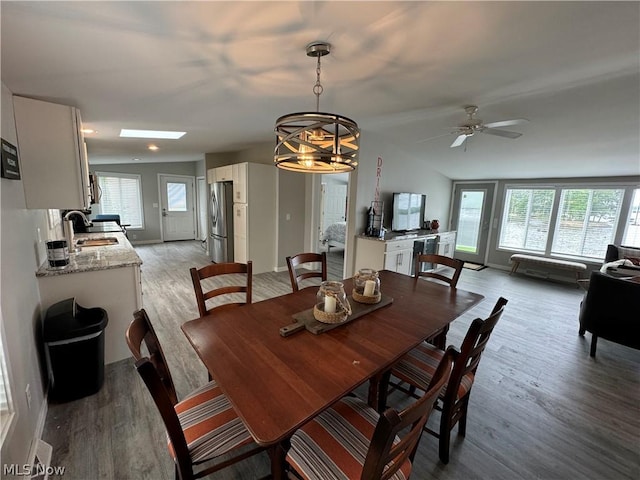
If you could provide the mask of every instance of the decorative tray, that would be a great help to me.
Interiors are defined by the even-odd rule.
[[[313,308],[308,309],[293,315],[294,323],[280,328],[280,335],[284,337],[291,335],[306,328],[309,331],[314,334],[320,334],[350,322],[368,313],[391,304],[394,298],[382,294],[380,302],[373,304],[365,304],[354,301],[351,295],[347,297],[352,309],[352,313],[345,321],[338,323],[323,323],[316,320],[313,313]]]

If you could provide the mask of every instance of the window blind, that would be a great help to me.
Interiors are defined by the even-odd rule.
[[[549,231],[552,210],[555,193],[555,189],[531,189],[507,188],[499,242],[499,247],[506,248],[513,248],[535,252],[545,252]]]
[[[607,244],[613,243],[624,192],[624,189],[563,189],[561,193],[558,217],[556,223],[551,253],[571,255],[591,258],[603,258],[606,252]]]
[[[119,214],[121,218],[121,223],[128,225],[130,229],[144,228],[143,205],[142,201],[141,180],[140,175],[130,174],[112,173],[97,173],[99,186],[101,190],[100,209],[101,213],[106,214]]]

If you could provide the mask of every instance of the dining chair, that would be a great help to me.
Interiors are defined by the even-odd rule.
[[[421,254],[416,256],[415,263],[415,278],[417,279],[421,277],[431,278],[445,283],[454,288],[456,288],[464,263],[463,261],[453,258],[435,254]],[[425,271],[421,268],[423,263],[430,263],[436,265],[443,265],[454,269],[450,276],[438,272],[434,270],[429,270]]]
[[[456,288],[464,263],[460,260],[436,254],[421,254],[416,256],[415,262],[414,275],[417,281],[420,278],[431,278],[447,284],[452,288]],[[448,324],[431,337],[428,341],[444,351],[447,342],[446,338],[449,328]],[[428,271],[423,271],[422,266],[423,263],[430,263],[434,265],[444,265],[454,269],[450,276],[432,270]]]
[[[213,472],[227,467],[264,450],[255,443],[253,438],[215,381],[211,381],[187,395],[183,400],[178,401],[174,384],[161,345],[145,310],[134,311],[134,318],[126,332],[126,339],[135,361],[135,366],[151,394],[163,420],[168,438],[168,448],[175,465],[175,480],[189,480],[203,477]],[[236,455],[194,473],[193,467],[234,451],[240,452]]]
[[[300,281],[310,278],[318,277],[323,281],[327,281],[327,267],[326,252],[320,253],[302,253],[292,256],[285,257],[287,264],[292,288],[294,292],[300,290]],[[311,264],[320,264],[318,269],[317,265],[313,268]],[[301,265],[303,268],[298,269]]]
[[[232,306],[238,306],[252,303],[252,261],[245,263],[219,263],[211,264],[201,268],[191,268],[190,272],[195,293],[200,316],[204,317],[212,314],[215,310]],[[222,280],[216,281],[214,286],[209,290],[205,292],[203,288],[202,280],[208,279],[225,275],[233,275],[238,274],[247,276],[242,285],[236,278],[232,279],[237,283],[234,285],[225,284]],[[224,299],[238,300],[237,294],[245,294],[244,302],[240,301],[233,301],[207,309],[206,302],[210,299],[224,295],[229,295]]]
[[[359,479],[364,480],[409,479],[413,460],[424,427],[433,409],[434,404],[449,378],[456,353],[452,347],[444,353],[424,393],[419,399],[400,411],[388,409],[382,415],[355,396],[344,397],[297,430],[291,437],[286,459],[289,472],[304,480],[318,480]]]
[[[439,457],[444,464],[449,462],[450,431],[458,423],[458,433],[463,436],[466,434],[467,411],[471,390],[482,354],[493,330],[501,316],[508,301],[501,296],[496,303],[489,317],[485,319],[476,318],[469,327],[454,363],[452,374],[435,407],[441,413],[439,433],[425,427],[427,432],[439,438]],[[413,396],[420,390],[424,390],[434,375],[437,367],[445,352],[429,343],[423,342],[399,360],[391,369],[390,374],[401,382],[387,382],[389,377],[381,379],[379,410],[385,408],[388,394],[396,389]],[[405,388],[404,383],[416,388]],[[386,383],[392,386],[386,389]]]

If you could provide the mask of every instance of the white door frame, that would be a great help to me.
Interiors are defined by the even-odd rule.
[[[194,205],[194,209],[192,211],[193,218],[194,228],[197,228],[197,222],[195,204],[196,206],[195,183],[195,176],[184,175],[164,173],[157,173],[158,181],[158,194],[159,206],[158,210],[161,240],[163,242],[165,241],[164,236],[164,224],[162,212],[162,177],[173,177],[189,179],[193,180],[194,187],[192,190],[192,205]]]
[[[486,198],[483,207],[483,216],[486,215],[488,223],[484,229],[486,232],[486,242],[484,246],[484,252],[479,252],[477,256],[482,258],[481,264],[486,264],[489,256],[489,251],[491,244],[491,234],[494,227],[494,222],[495,208],[497,200],[498,181],[454,181],[451,196],[449,220],[450,226],[449,230],[455,230],[457,226],[453,224],[453,219],[458,217],[458,212],[453,211],[456,205],[456,191],[458,187],[463,186],[471,188],[475,185],[492,185],[493,190],[492,194],[491,205],[487,204]],[[458,256],[465,257],[454,250],[454,254]],[[472,261],[470,258],[466,261]]]
[[[207,224],[208,226],[208,216],[207,212],[208,202],[208,186],[206,182],[206,178],[203,176],[197,176],[195,180],[196,190],[195,194],[196,198],[196,217],[197,221],[196,224],[197,238],[200,240],[206,240],[208,237]],[[204,225],[204,231],[201,231],[201,227],[200,216],[204,207],[204,216],[205,220]],[[204,202],[200,202],[202,191],[204,188]]]
[[[321,222],[322,218],[321,212],[322,208],[322,175],[307,175],[305,190],[306,194],[305,203],[305,236],[304,241],[305,251],[312,252],[319,251]],[[347,185],[347,206],[346,211],[347,231],[345,242],[343,269],[343,276],[348,273],[347,264],[349,260],[348,249],[351,243],[350,238],[350,230],[349,225],[352,221],[350,215],[354,199],[350,197],[356,192],[351,191],[355,183],[354,172],[350,172],[348,176]]]

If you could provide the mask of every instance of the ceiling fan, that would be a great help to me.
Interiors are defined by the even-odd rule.
[[[472,136],[477,132],[489,134],[511,139],[515,139],[521,136],[521,133],[498,129],[498,127],[505,127],[529,122],[525,119],[516,119],[506,120],[488,123],[484,123],[481,119],[475,117],[479,107],[473,105],[465,106],[465,111],[468,117],[465,123],[458,125],[453,133],[459,134],[450,146],[452,148],[460,146],[464,143],[467,138]]]

